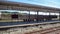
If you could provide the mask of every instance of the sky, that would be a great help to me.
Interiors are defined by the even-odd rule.
[[[60,0],[8,0],[6,1],[18,2],[26,3],[33,4],[46,6],[51,7],[60,8]]]

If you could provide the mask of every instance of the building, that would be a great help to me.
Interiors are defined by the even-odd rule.
[[[60,19],[60,15],[59,14],[60,14],[60,9],[59,8],[47,7],[46,6],[32,5],[32,4],[26,4],[26,3],[17,3],[17,2],[6,2],[5,0],[4,2],[1,1],[0,3],[0,10],[2,10],[1,12],[3,13],[1,14],[1,18],[5,20],[21,20],[25,22],[27,21],[27,22],[38,22],[38,21],[47,21],[47,20],[59,20]],[[13,11],[13,10],[16,10],[16,13],[15,12],[7,12],[5,11],[5,12],[3,10],[12,10]],[[44,14],[41,14],[43,12]],[[17,13],[17,12],[19,12]],[[3,12],[2,11],[3,11]],[[52,15],[53,14],[53,15]]]

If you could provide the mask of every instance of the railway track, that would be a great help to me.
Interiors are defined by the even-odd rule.
[[[49,33],[60,30],[60,26],[56,27],[50,28],[49,29],[45,29],[37,31],[29,32],[24,34],[45,34]],[[58,32],[58,34],[59,34],[59,33]]]
[[[34,26],[32,25],[32,26],[28,26],[28,27],[13,27],[13,28],[7,28],[8,29],[4,28],[3,32],[1,29],[0,32],[2,34],[2,33],[5,34],[6,33],[6,34],[47,34],[47,33],[50,33],[58,30],[60,30],[60,23],[56,23],[56,24],[44,24],[44,25],[43,24],[38,26]],[[6,29],[6,30],[5,29]]]

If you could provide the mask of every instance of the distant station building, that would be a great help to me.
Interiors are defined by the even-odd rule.
[[[0,19],[6,20],[10,19],[8,20],[15,20],[13,19],[17,20],[21,20],[31,22],[29,21],[34,22],[42,21],[53,20],[59,20],[60,18],[60,14],[59,16],[60,12],[60,9],[58,8],[47,7],[45,6],[35,5],[23,3],[12,2],[8,2],[4,1],[3,3],[1,0],[0,5],[0,12],[1,10],[0,15]],[[14,11],[12,12],[7,12],[9,11]],[[7,10],[7,11],[6,12],[6,10]],[[16,11],[16,12],[15,13],[15,11]]]

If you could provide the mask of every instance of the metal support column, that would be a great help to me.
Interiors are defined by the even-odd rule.
[[[37,12],[37,24],[38,22],[38,10]]]
[[[50,16],[50,11],[49,13],[49,18]],[[47,19],[50,20],[50,19],[51,18]]]
[[[59,13],[59,21],[60,19],[60,11]]]
[[[29,12],[29,19],[28,19],[30,23],[30,10]]]

